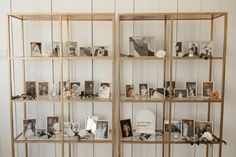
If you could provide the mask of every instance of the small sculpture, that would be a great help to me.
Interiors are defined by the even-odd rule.
[[[160,50],[156,53],[156,57],[160,58],[164,58],[166,55],[166,51],[162,50]]]

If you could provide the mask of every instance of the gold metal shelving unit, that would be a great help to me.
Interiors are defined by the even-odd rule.
[[[221,140],[223,136],[223,128],[224,106],[225,82],[226,56],[227,40],[227,34],[228,12],[205,12],[197,13],[194,12],[190,13],[127,13],[118,15],[118,49],[119,55],[117,59],[118,63],[118,121],[121,120],[121,116],[123,112],[121,109],[123,105],[130,105],[126,103],[132,103],[135,107],[135,103],[158,103],[163,106],[163,115],[167,114],[168,115],[163,117],[163,120],[168,119],[170,125],[172,119],[173,103],[176,103],[182,105],[178,103],[188,103],[192,104],[197,103],[197,105],[205,105],[201,103],[204,103],[208,105],[207,116],[207,121],[210,121],[212,111],[211,107],[212,103],[220,105],[220,123],[219,136]],[[121,84],[121,78],[124,73],[121,68],[122,63],[127,61],[131,62],[154,61],[158,62],[163,63],[163,81],[165,82],[167,79],[167,75],[169,76],[170,86],[170,91],[172,90],[173,72],[174,70],[173,65],[173,61],[177,60],[181,62],[187,60],[190,62],[199,61],[203,61],[205,60],[197,57],[188,58],[178,57],[173,56],[172,50],[172,46],[174,39],[174,22],[179,21],[210,21],[210,28],[209,41],[214,41],[214,35],[215,23],[214,23],[216,19],[224,19],[220,22],[223,23],[223,47],[221,56],[213,56],[206,61],[209,66],[209,81],[213,80],[212,79],[212,75],[213,61],[218,60],[222,62],[222,71],[221,94],[220,99],[211,99],[199,97],[194,98],[182,99],[171,98],[161,99],[153,99],[145,98],[138,96],[133,97],[135,98],[129,98],[125,97],[124,93],[121,93],[121,87],[126,85]],[[143,57],[122,57],[120,56],[122,48],[122,28],[127,25],[122,26],[122,23],[127,22],[135,22],[137,21],[139,22],[144,21],[161,21],[163,25],[163,46],[165,51],[167,51],[167,54],[165,58],[149,57],[151,56]],[[155,138],[151,140],[143,141],[132,138],[127,138],[123,139],[120,132],[120,123],[117,129],[118,139],[118,156],[121,157],[122,156],[122,152],[121,148],[123,144],[158,144],[162,145],[162,157],[168,156],[169,157],[171,156],[171,144],[187,144],[184,140],[174,140],[171,136],[171,132],[168,133],[167,136],[160,138]],[[219,145],[219,151],[218,156],[221,157],[222,155],[222,142],[214,143]],[[206,145],[206,152],[205,156],[208,157],[209,153],[209,147],[210,146]],[[169,71],[167,71],[167,67],[169,67]],[[168,149],[165,149],[166,145]],[[165,154],[166,150],[167,150],[167,154]]]
[[[11,13],[7,15],[8,42],[9,56],[9,70],[10,102],[10,115],[11,137],[11,146],[12,152],[11,156],[13,157],[17,156],[15,149],[16,145],[20,143],[24,145],[25,156],[28,157],[28,145],[32,143],[38,144],[43,143],[57,144],[61,144],[61,157],[67,156],[65,149],[65,144],[69,145],[69,149],[68,155],[72,157],[71,150],[71,145],[76,143],[99,144],[105,143],[112,145],[112,154],[109,156],[114,156],[114,88],[114,32],[115,34],[114,25],[114,14],[110,13],[43,13]],[[63,97],[63,93],[62,95],[55,98],[38,98],[35,100],[12,100],[11,96],[13,96],[13,90],[15,85],[13,80],[15,76],[14,71],[14,64],[17,60],[22,62],[23,75],[22,73],[23,86],[26,80],[26,61],[43,61],[55,61],[59,62],[60,66],[60,81],[62,82],[64,77],[64,73],[67,72],[68,73],[68,77],[70,80],[72,71],[71,66],[72,61],[81,61],[86,60],[91,61],[92,65],[94,60],[108,61],[111,62],[111,75],[112,79],[111,86],[111,99],[104,99],[98,98],[90,99],[84,100],[86,99],[75,98],[67,99]],[[71,122],[71,106],[73,102],[77,102],[82,103],[88,102],[93,104],[97,102],[106,102],[112,105],[111,110],[112,116],[111,123],[111,129],[108,134],[110,135],[108,140],[102,140],[94,139],[94,137],[90,137],[88,140],[84,140],[78,141],[78,139],[72,137],[68,137],[64,136],[64,125],[65,111],[68,115],[67,119]],[[93,21],[107,21],[111,23],[111,44],[111,54],[107,57],[63,57],[63,31],[66,31],[66,40],[70,42],[70,23],[74,21],[86,21],[91,22],[91,29],[93,29]],[[60,133],[53,137],[49,139],[45,139],[37,137],[28,139],[24,138],[22,132],[18,135],[14,132],[15,128],[14,123],[14,105],[24,105],[24,118],[27,118],[27,103],[40,103],[43,105],[49,105],[53,104],[60,105]],[[38,21],[36,22],[47,21],[52,23],[54,22],[58,22],[59,28],[58,36],[58,40],[60,43],[60,53],[59,57],[31,57],[28,55],[26,55],[25,44],[25,38],[24,36],[26,31],[25,24],[26,21]],[[20,21],[21,25],[21,29],[19,31],[22,35],[19,40],[22,44],[22,48],[19,52],[23,53],[19,56],[15,56],[13,50],[12,34],[13,34],[12,20]],[[68,103],[68,111],[64,109],[65,103]],[[64,68],[64,64],[68,64],[68,69]],[[63,85],[61,84],[60,88],[63,92]],[[93,47],[93,40],[91,45]],[[94,108],[94,105],[91,106]],[[66,25],[62,24],[66,23]],[[92,35],[93,37],[93,30]]]

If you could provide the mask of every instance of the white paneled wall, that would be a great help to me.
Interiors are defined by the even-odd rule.
[[[0,157],[10,157],[10,144],[9,111],[8,65],[6,60],[1,58],[6,52],[7,47],[6,24],[6,13],[11,11],[16,12],[88,12],[106,12],[118,14],[118,13],[141,12],[174,12],[229,11],[229,24],[227,65],[226,78],[226,88],[224,137],[227,141],[228,145],[223,147],[223,156],[228,157],[233,157],[236,153],[236,140],[235,136],[236,126],[236,120],[235,116],[236,106],[233,98],[236,96],[235,70],[236,64],[235,60],[236,56],[235,50],[236,22],[236,0],[126,0],[29,0],[0,0],[0,74],[1,72],[0,90]],[[125,62],[122,66],[122,70],[126,70],[126,75],[122,76],[121,80],[123,84],[134,82],[136,91],[138,91],[138,83],[143,83],[147,82],[150,86],[157,87],[162,87],[163,77],[162,78],[163,69],[162,64],[158,63]],[[108,23],[94,22],[94,28],[91,32],[91,22],[71,22],[71,41],[77,41],[79,46],[100,45],[111,45],[111,28]],[[163,49],[163,26],[160,22],[124,22],[122,25],[122,43],[122,52],[128,52],[128,36],[141,35],[155,36],[155,50]],[[197,81],[200,89],[202,80],[207,80],[208,76],[208,65],[203,62],[198,62],[191,66],[185,66],[189,63],[187,62],[174,62],[174,79],[182,81],[177,81],[177,87],[184,87],[184,82],[191,80]],[[204,40],[209,40],[209,29],[206,29],[209,23],[195,21],[194,23],[188,22],[175,22],[175,29],[174,39],[181,41]],[[29,52],[29,41],[51,41],[51,27],[49,22],[40,23],[34,22],[35,23],[28,22],[24,24],[27,31],[25,35],[26,47],[27,52]],[[195,118],[199,120],[206,120],[206,105],[200,105],[196,106],[187,104],[183,105],[176,104],[173,113],[175,119],[188,118]],[[161,145],[123,145],[122,150],[122,154],[128,157],[131,154],[136,157],[157,157],[161,156]],[[28,72],[27,79],[32,80],[36,79],[41,81],[52,80],[52,75],[48,75],[52,70],[50,61],[46,62],[37,61],[37,66],[31,66],[27,67]],[[38,124],[40,128],[45,126],[45,117],[54,114],[58,115],[60,112],[58,105],[48,107],[39,104],[37,105],[28,105],[28,110],[31,112],[27,115],[32,118],[36,116],[40,120]],[[56,157],[60,156],[60,145],[45,144],[35,145],[30,145],[30,156],[39,157]],[[196,147],[185,145],[172,145],[172,157],[200,157],[205,154],[203,146]],[[84,68],[77,65],[79,63],[74,63],[72,67],[78,67],[73,69],[73,80],[83,81],[92,79],[91,72],[91,63],[88,61],[81,61]],[[111,81],[111,75],[106,73],[107,67],[111,67],[109,62],[94,61],[94,78],[97,82],[104,81]],[[81,122],[82,127],[84,127],[84,117],[92,113],[90,102],[78,105],[74,105],[73,109],[74,115],[73,120]],[[91,144],[83,145],[74,145],[72,153],[75,156],[93,157],[93,150]],[[99,116],[103,119],[111,119],[110,109],[108,104],[98,104],[95,108],[95,114]],[[96,157],[106,156],[111,153],[111,145],[102,144],[94,146],[94,152]],[[149,104],[145,107],[151,110],[157,115],[158,119],[162,118],[162,109],[161,105],[153,105]],[[128,104],[123,107],[123,118],[135,118],[132,113],[132,104]],[[213,108],[214,111],[212,116],[216,131],[219,127],[219,106]],[[58,40],[58,34],[59,30],[58,23],[54,21],[53,26],[53,41]],[[17,133],[21,132],[22,126],[22,112],[17,115]],[[22,48],[20,44],[21,40],[14,40],[14,51],[19,53]],[[56,76],[56,83],[59,80],[60,64],[55,63],[54,72]],[[14,36],[20,35],[19,27],[19,23],[13,22]],[[219,72],[221,65],[215,64],[216,67],[213,72],[215,79],[220,77]],[[145,108],[142,104],[136,104],[133,108],[133,112],[137,112]],[[19,145],[17,151],[20,157],[24,155],[22,144]],[[220,39],[216,41],[216,49],[221,50],[223,48],[218,46],[223,42]],[[157,128],[162,130],[162,122],[157,120]],[[222,27],[217,26],[214,32],[222,32]],[[63,42],[67,41],[66,36],[66,31],[63,31]],[[217,156],[218,147],[215,147],[213,157]],[[220,80],[218,78],[216,88],[220,90]],[[21,71],[16,71],[17,76],[21,76]],[[22,89],[22,84],[17,84],[18,89]],[[20,104],[17,109],[21,112],[22,108]],[[157,67],[153,73],[152,66]],[[26,65],[32,65],[29,60]],[[48,73],[38,73],[43,70]],[[16,90],[18,94],[23,90]],[[67,23],[63,23],[64,28]],[[123,86],[121,91],[125,91]],[[20,62],[14,66],[20,65]],[[93,31],[93,39],[91,34]]]

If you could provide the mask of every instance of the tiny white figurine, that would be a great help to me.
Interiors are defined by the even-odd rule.
[[[166,55],[166,51],[162,50],[160,50],[156,53],[156,57],[160,58],[164,58]]]

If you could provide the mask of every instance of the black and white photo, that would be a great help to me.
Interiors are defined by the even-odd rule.
[[[42,43],[40,42],[32,42],[30,43],[31,51],[31,56],[33,57],[37,57],[42,56]]]
[[[85,94],[91,95],[94,94],[94,81],[85,81]]]
[[[72,57],[78,56],[78,51],[77,42],[66,42],[67,52],[67,56]]]
[[[88,47],[81,47],[79,48],[80,54],[80,56],[92,56],[92,47],[86,46]]]
[[[148,97],[151,98],[153,93],[154,88],[153,90],[153,88],[148,88]]]
[[[148,94],[148,85],[146,84],[139,84],[139,94],[142,96],[147,96]]]
[[[53,42],[52,48],[52,52],[51,57],[59,57],[60,55],[60,43],[58,42]]]
[[[150,36],[136,36],[134,37],[129,37],[129,55],[140,56],[154,56],[154,37]]]
[[[25,84],[26,94],[31,96],[35,96],[36,97],[37,96],[36,85],[36,81],[26,81]]]
[[[181,42],[175,42],[174,45],[174,51],[176,56],[182,57],[183,55],[183,43]]]
[[[202,96],[205,97],[209,97],[214,90],[214,82],[203,82],[202,87]]]
[[[26,138],[32,137],[36,135],[36,119],[24,119],[23,122],[23,136]]]
[[[108,56],[108,53],[109,49],[108,51],[109,47],[107,46],[93,46],[93,55],[96,56]]]
[[[49,96],[49,82],[38,82],[38,93],[39,97]]]
[[[106,82],[101,82],[100,85],[99,92],[99,96],[100,98],[104,98],[109,99],[110,97],[110,91],[111,91],[110,87],[110,83]]]
[[[47,117],[47,132],[50,133],[55,133],[59,132],[60,129],[59,124],[59,117],[57,116],[50,116],[52,117]]]
[[[213,42],[209,41],[202,41],[200,46],[201,48],[201,49],[200,53],[206,55],[207,56],[211,56],[213,51]]]
[[[199,54],[199,50],[200,52],[199,48],[200,50],[199,43],[200,42],[195,42],[197,41],[193,42],[189,42],[188,45],[188,49],[189,57],[198,56]]]
[[[120,120],[120,124],[122,136],[124,138],[128,137],[132,137],[133,135],[132,127],[131,122],[131,120],[129,119],[123,119],[125,120]]]
[[[64,122],[64,135],[67,136],[74,136],[74,134],[79,132],[80,128],[80,123],[78,122]]]
[[[188,90],[186,89],[177,89],[176,87],[175,92],[175,97],[177,98],[181,98],[179,99],[184,98],[188,98]]]
[[[194,137],[194,133],[195,129],[194,124],[195,126],[194,120],[186,119],[182,119],[182,136],[185,137]]]
[[[188,89],[188,97],[193,97],[197,96],[197,83],[195,82],[186,82],[186,89]]]
[[[95,139],[109,139],[109,121],[107,120],[97,120],[96,124],[96,128]]]
[[[165,98],[165,92],[164,88],[155,88],[157,89],[152,89],[151,93],[151,97],[149,98],[159,98],[157,99]]]

